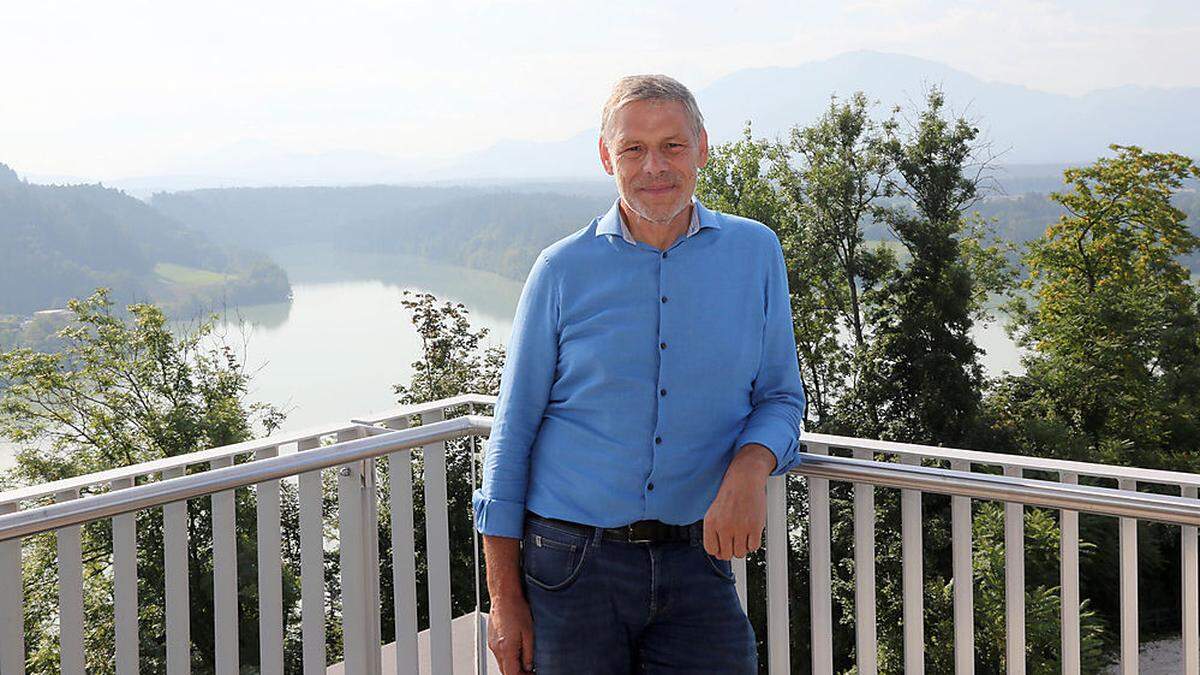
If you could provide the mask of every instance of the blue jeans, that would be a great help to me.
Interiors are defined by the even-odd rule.
[[[662,543],[632,543],[601,539],[599,528],[586,535],[535,519],[526,518],[522,550],[524,585],[534,624],[534,669],[541,675],[647,673],[725,673],[752,674],[757,672],[756,640],[751,626],[738,600],[731,564],[706,553],[698,527],[692,530],[690,541]]]

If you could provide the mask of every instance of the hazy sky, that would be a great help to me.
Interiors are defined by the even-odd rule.
[[[558,140],[597,124],[598,110],[613,79],[631,72],[668,72],[696,89],[741,68],[797,65],[859,48],[895,52],[936,60],[985,78],[1071,95],[1115,85],[1200,86],[1200,2],[1059,1],[955,2],[868,0],[857,2],[567,2],[563,0],[479,3],[348,0],[325,3],[273,0],[192,2],[113,0],[102,2],[5,2],[0,32],[0,160],[24,174],[61,174],[94,180],[177,172],[214,156],[265,147],[298,152],[353,150],[412,157],[444,157],[483,148],[503,138]]]

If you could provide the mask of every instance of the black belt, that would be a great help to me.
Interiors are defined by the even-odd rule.
[[[603,528],[603,539],[634,543],[653,543],[690,541],[694,527],[698,538],[702,538],[703,520],[690,524],[680,525],[669,524],[658,520],[641,520],[627,525],[611,528]],[[527,511],[525,518],[546,523],[588,537],[595,532],[596,527],[564,520],[546,517]]]

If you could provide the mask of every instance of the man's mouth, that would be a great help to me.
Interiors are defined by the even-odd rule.
[[[675,190],[675,185],[665,185],[663,186],[648,186],[640,189],[651,194],[660,194]]]

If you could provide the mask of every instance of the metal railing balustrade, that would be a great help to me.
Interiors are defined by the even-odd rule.
[[[321,471],[336,471],[345,673],[381,673],[380,613],[391,612],[396,626],[396,673],[418,672],[416,551],[422,545],[428,562],[429,658],[433,673],[452,673],[449,513],[447,509],[446,440],[488,435],[492,418],[471,414],[444,420],[445,410],[494,405],[494,396],[467,395],[394,410],[346,424],[288,434],[0,493],[0,579],[21,579],[21,539],[53,531],[58,551],[61,667],[64,674],[84,673],[82,524],[110,518],[113,535],[114,660],[118,673],[138,672],[137,511],[163,509],[167,675],[191,671],[186,499],[212,499],[214,628],[217,673],[238,673],[238,623],[234,489],[253,487],[257,494],[258,594],[261,673],[283,674],[284,652],[279,480],[298,479],[302,656],[305,675],[326,672],[326,611]],[[974,672],[971,499],[1005,502],[1005,527],[1008,673],[1024,673],[1024,506],[1060,510],[1063,673],[1080,673],[1078,513],[1119,518],[1121,554],[1121,673],[1137,673],[1137,521],[1179,524],[1182,533],[1183,655],[1186,673],[1198,673],[1197,540],[1200,476],[1186,474],[805,433],[808,454],[793,474],[768,481],[768,522],[765,542],[768,670],[775,675],[792,672],[789,646],[787,480],[807,480],[812,650],[812,673],[833,673],[831,566],[830,481],[853,483],[856,655],[859,674],[876,673],[875,556],[875,489],[901,491],[905,671],[924,672],[922,493],[951,496],[956,673]],[[22,584],[0,582],[0,675],[25,673]],[[392,551],[379,551],[377,463],[386,457]],[[414,451],[422,453],[426,541],[414,541],[413,479]],[[379,577],[381,555],[392,559],[394,606],[381,607]],[[485,628],[478,619],[472,668],[485,673]],[[745,559],[734,560],[740,598],[747,604]],[[1119,489],[1078,485],[1080,477],[1112,479]],[[1174,486],[1180,497],[1139,492],[1138,486]],[[1024,477],[1025,471],[1057,474],[1059,482]],[[920,465],[924,462],[948,462],[951,470]],[[476,598],[481,583],[476,547]],[[412,416],[421,415],[422,426],[409,427]],[[988,466],[1004,475],[975,472]]]

